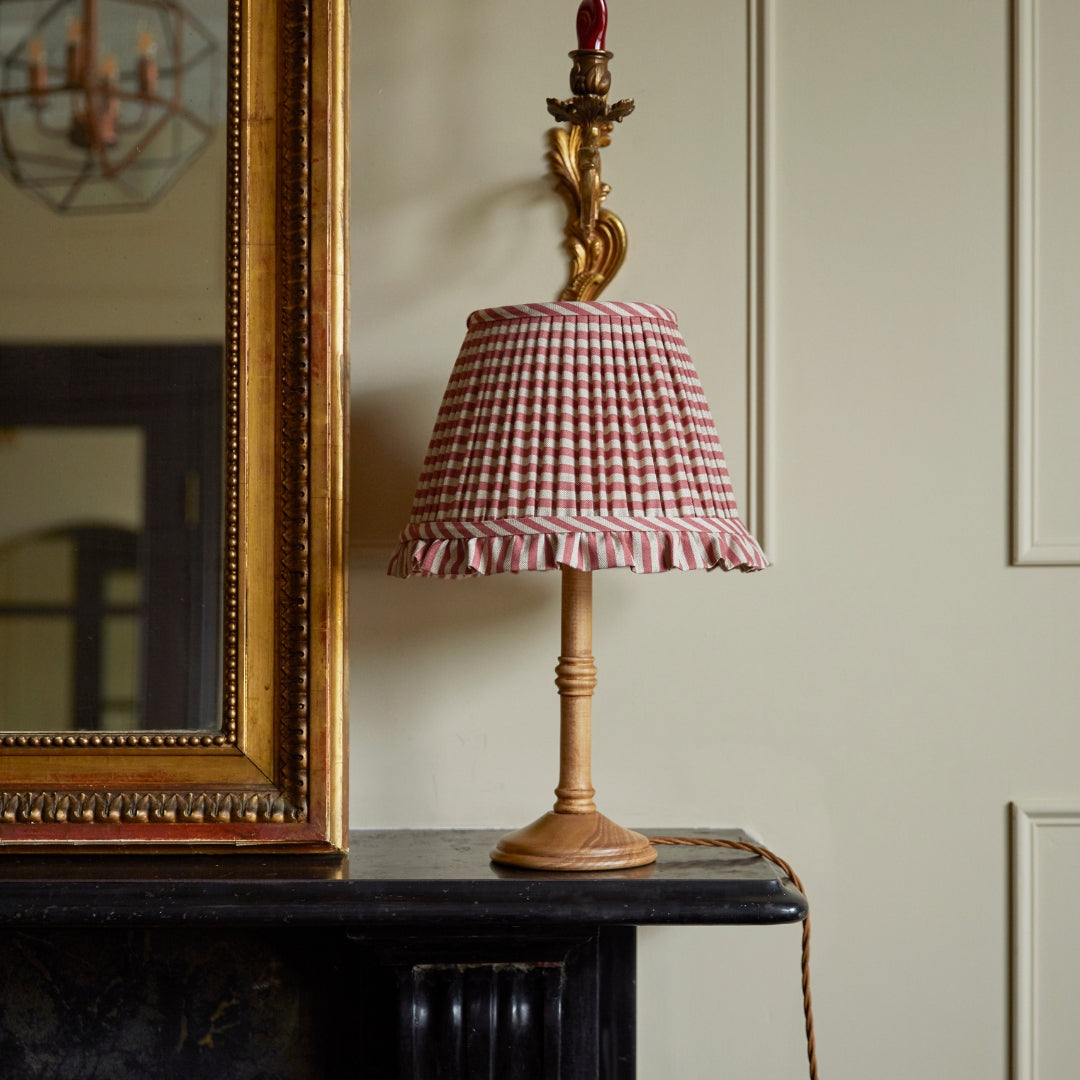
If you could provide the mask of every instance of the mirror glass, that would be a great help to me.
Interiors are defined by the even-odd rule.
[[[0,251],[0,524],[0,731],[23,732],[221,729],[220,647],[224,341],[226,333],[226,103],[229,3],[220,0],[0,0]]]

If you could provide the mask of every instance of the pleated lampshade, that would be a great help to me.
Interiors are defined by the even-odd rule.
[[[484,309],[473,313],[440,408],[408,521],[389,569],[391,574],[453,577],[531,570],[627,567],[637,572],[714,568],[756,570],[768,565],[764,554],[739,518],[720,442],[692,361],[671,310],[646,304],[569,301]]]
[[[671,310],[646,304],[587,301],[561,301],[475,311],[468,319],[467,331],[440,408],[408,520],[389,568],[391,574],[455,577],[558,568],[562,573],[562,642],[555,677],[560,697],[560,767],[554,809],[523,828],[502,837],[490,855],[496,863],[534,870],[606,870],[645,866],[657,857],[646,836],[617,824],[597,810],[591,778],[591,702],[597,671],[592,654],[592,570],[623,566],[642,573],[679,569],[762,569],[768,560],[738,517],[722,449],[698,378]]]

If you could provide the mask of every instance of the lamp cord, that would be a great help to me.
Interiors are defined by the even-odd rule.
[[[650,837],[649,841],[654,845],[689,846],[711,846],[745,851],[762,857],[776,865],[789,877],[795,886],[805,897],[806,892],[798,876],[788,863],[764,847],[747,842],[710,838],[662,837]],[[801,982],[807,1051],[810,1080],[818,1080],[815,1037],[809,971],[810,933],[810,917],[803,919],[801,945]]]

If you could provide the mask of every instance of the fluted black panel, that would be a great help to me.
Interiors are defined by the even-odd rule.
[[[635,930],[631,927],[592,928],[556,935],[476,934],[464,938],[440,936],[420,942],[411,935],[354,935],[356,984],[367,989],[359,1014],[371,1017],[375,1000],[396,999],[396,1013],[382,1012],[380,1021],[366,1021],[357,1033],[368,1068],[367,1080],[634,1080]]]
[[[463,964],[416,965],[402,973],[401,1018],[401,1076],[423,1080],[490,1080],[512,1077],[522,1080],[560,1080],[561,1004],[565,973],[563,964],[498,963],[489,965]]]

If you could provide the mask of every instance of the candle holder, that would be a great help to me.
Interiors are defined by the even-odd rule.
[[[569,53],[573,63],[570,78],[571,100],[547,99],[547,109],[554,118],[571,126],[550,130],[549,165],[568,208],[568,219],[564,229],[565,245],[570,256],[570,277],[560,296],[560,300],[594,300],[622,266],[627,248],[626,228],[618,217],[601,205],[611,189],[601,178],[600,149],[609,145],[614,123],[620,122],[634,110],[634,99],[623,99],[609,106],[607,99],[611,78],[608,65],[614,54],[601,48],[580,48]],[[585,36],[579,16],[579,41]]]

